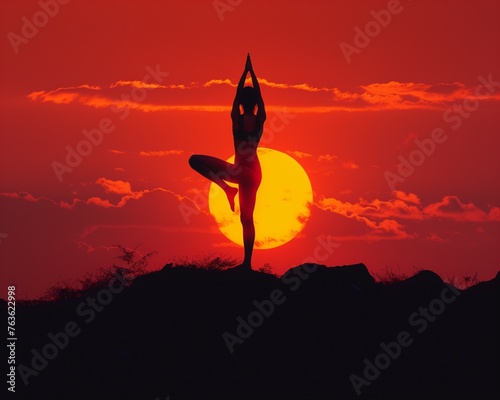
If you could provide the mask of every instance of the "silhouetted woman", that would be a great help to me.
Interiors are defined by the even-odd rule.
[[[244,71],[239,81],[231,113],[233,135],[235,151],[235,163],[231,164],[223,160],[204,155],[194,155],[190,157],[189,162],[192,168],[221,187],[226,194],[231,210],[234,211],[235,195],[239,193],[240,217],[243,229],[244,249],[244,261],[238,268],[250,270],[255,234],[253,215],[256,199],[256,194],[261,181],[261,169],[257,153],[258,144],[263,132],[263,127],[266,117],[265,109],[258,82],[251,63],[250,55],[248,54]],[[253,87],[249,86],[243,87],[248,72],[251,76]],[[239,184],[239,190],[228,185],[226,181]],[[240,105],[243,112],[241,114]]]

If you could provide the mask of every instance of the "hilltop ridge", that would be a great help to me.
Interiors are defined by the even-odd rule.
[[[281,277],[257,271],[206,270],[168,265],[161,270],[138,277],[132,282],[116,279],[108,287],[85,297],[56,302],[18,305],[17,389],[22,398],[80,399],[162,399],[168,396],[172,399],[268,399],[371,398],[375,396],[442,398],[488,398],[498,393],[498,313],[500,276],[462,291],[444,282],[432,271],[421,271],[408,279],[388,285],[376,282],[364,264],[336,267],[305,264],[291,269]],[[49,345],[58,346],[56,356],[49,360]]]

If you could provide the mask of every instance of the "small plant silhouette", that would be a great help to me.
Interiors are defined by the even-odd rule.
[[[381,284],[386,285],[390,285],[404,280],[408,278],[409,276],[404,273],[399,272],[401,271],[395,272],[390,266],[386,265],[382,271],[374,274],[377,279]]]
[[[274,273],[272,268],[271,264],[267,263],[265,263],[263,267],[257,268],[257,271],[263,273],[269,274],[271,275],[278,276],[278,275]]]
[[[171,263],[167,264],[166,267],[180,267],[196,269],[211,270],[224,270],[232,267],[237,265],[238,261],[234,258],[225,254],[217,254],[212,252],[208,252],[210,253],[203,254],[195,258],[190,257],[186,256],[178,258],[174,258]]]
[[[44,301],[57,301],[77,298],[85,296],[107,287],[112,279],[118,274],[125,276],[131,281],[137,277],[146,273],[150,258],[157,254],[157,251],[150,251],[143,255],[139,254],[138,250],[139,245],[132,249],[129,249],[117,243],[114,247],[118,249],[122,254],[116,257],[114,257],[122,261],[124,265],[117,265],[114,263],[109,267],[102,267],[94,272],[87,272],[81,279],[75,280],[61,280],[54,285],[50,287],[40,299]]]
[[[447,273],[446,283],[447,282],[460,289],[463,290],[467,289],[479,283],[478,277],[478,273],[477,272],[472,276],[471,276],[467,273],[461,278],[457,278],[454,274],[450,277]]]
[[[212,270],[226,270],[235,266],[239,263],[237,259],[225,254],[220,254],[209,252],[196,257],[190,257],[186,256],[182,257],[176,257],[169,263],[165,265],[165,268],[173,268],[178,267],[191,269]],[[273,271],[272,267],[269,263],[265,263],[264,266],[254,269],[258,272],[269,274],[276,275]]]
[[[478,283],[478,277],[477,279],[478,273],[476,272],[473,276],[469,276],[467,272],[462,278],[462,280],[461,282],[464,286],[466,289],[473,286]]]

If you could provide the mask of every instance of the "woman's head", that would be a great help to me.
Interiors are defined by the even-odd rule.
[[[247,86],[243,88],[239,97],[239,101],[242,106],[243,106],[244,112],[252,112],[253,114],[253,111],[257,103],[257,96],[256,92],[254,88],[250,86]]]

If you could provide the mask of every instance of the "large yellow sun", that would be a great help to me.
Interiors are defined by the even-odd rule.
[[[262,181],[257,193],[256,205],[254,212],[254,220],[256,232],[255,249],[266,249],[278,247],[292,240],[304,227],[310,215],[310,206],[313,198],[311,184],[307,174],[298,162],[288,155],[278,151],[266,148],[258,148],[258,155],[262,170]],[[235,212],[231,211],[226,195],[218,185],[212,183],[209,192],[209,209],[211,214],[215,219],[221,232],[234,243],[243,246],[242,226],[240,220],[238,195],[236,198]],[[226,161],[234,163],[234,156]],[[229,183],[232,187],[238,185]]]

